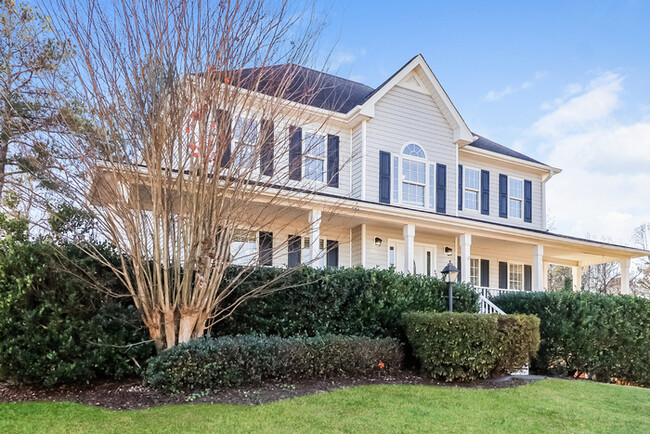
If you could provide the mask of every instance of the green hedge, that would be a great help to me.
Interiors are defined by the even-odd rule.
[[[606,296],[588,293],[558,292],[554,293],[525,293],[504,295],[494,299],[495,304],[507,312],[533,314],[540,318],[541,346],[536,358],[532,360],[531,369],[537,373],[561,375],[573,375],[577,373],[586,373],[595,380],[609,382],[613,378],[650,387],[650,300],[628,296]]]
[[[401,317],[404,312],[415,310],[444,311],[448,309],[448,285],[440,279],[401,274],[391,270],[364,269],[359,267],[348,269],[317,269],[303,267],[288,274],[281,285],[291,287],[262,298],[250,300],[241,305],[229,318],[218,323],[212,330],[212,335],[260,334],[287,337],[300,335],[313,336],[330,334],[353,335],[372,337],[401,337]],[[454,310],[460,312],[478,312],[478,296],[468,285],[456,284],[454,291]],[[257,270],[238,286],[233,298],[272,279],[284,270],[270,268],[262,268]],[[230,281],[239,269],[232,267],[226,277],[226,282]]]
[[[398,341],[393,339],[375,339],[359,337],[331,336],[304,338],[287,338],[243,335],[234,337],[204,338],[174,347],[151,359],[145,372],[145,384],[167,392],[186,392],[270,381],[289,381],[351,375],[367,375],[393,371],[399,367],[403,358],[402,348]]]
[[[539,327],[539,318],[527,315],[489,315],[458,313],[447,313],[410,312],[405,314],[403,320],[407,338],[410,345],[423,373],[434,378],[440,378],[450,381],[464,381],[487,378],[522,368],[536,352],[540,344]]]
[[[55,243],[47,240],[27,241],[5,240],[0,242],[0,377],[26,383],[36,383],[50,386],[63,383],[88,381],[98,377],[119,378],[139,374],[139,368],[153,353],[153,344],[131,345],[148,340],[148,333],[142,326],[139,314],[128,297],[117,299],[89,285],[87,280],[78,276],[85,275],[103,283],[107,290],[123,293],[123,289],[110,270],[89,257],[79,249],[71,245]]]

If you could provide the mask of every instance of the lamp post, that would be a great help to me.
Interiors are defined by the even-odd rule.
[[[449,286],[449,311],[453,313],[453,283],[456,279],[458,273],[458,269],[454,266],[450,260],[449,262],[441,272],[442,275],[445,276]]]

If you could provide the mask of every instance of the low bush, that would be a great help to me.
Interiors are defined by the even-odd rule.
[[[28,241],[9,239],[1,241],[0,250],[0,377],[26,383],[36,383],[48,386],[69,382],[88,381],[99,377],[118,378],[139,374],[139,366],[153,354],[153,344],[133,345],[148,340],[148,334],[142,327],[139,313],[127,297],[115,298],[89,284],[89,280],[101,282],[105,289],[120,294],[124,291],[112,272],[72,245],[60,244],[47,240]],[[88,279],[79,276],[93,277]]]
[[[539,318],[527,315],[488,315],[461,313],[445,313],[411,312],[405,314],[403,320],[407,339],[423,373],[434,378],[440,378],[450,381],[464,381],[487,378],[522,368],[536,352],[539,346]]]
[[[391,270],[365,269],[359,267],[348,269],[317,269],[303,267],[288,274],[281,282],[282,286],[290,287],[265,297],[249,300],[237,308],[230,317],[218,323],[211,331],[212,335],[260,334],[287,337],[300,335],[309,336],[332,334],[365,336],[401,338],[401,318],[404,311],[421,310],[442,312],[448,309],[448,284],[439,279],[415,275],[404,275]],[[232,295],[233,299],[255,287],[270,281],[286,270],[270,268],[257,269],[240,283]],[[478,312],[478,296],[472,288],[463,284],[456,284],[454,290],[454,310],[460,312]],[[239,270],[233,266],[227,273],[224,284],[230,282]]]
[[[151,359],[145,372],[145,384],[167,392],[186,392],[270,381],[289,381],[352,375],[350,376],[367,375],[391,371],[399,367],[403,357],[401,346],[395,339],[375,339],[359,337],[331,336],[304,338],[289,338],[243,335],[232,337],[205,338],[176,346]]]
[[[586,372],[592,379],[608,382],[614,379],[650,387],[650,300],[628,296],[601,295],[589,293],[558,292],[554,293],[522,293],[502,295],[493,301],[506,312],[532,314],[540,318],[541,345],[538,354],[531,362],[531,370],[537,373],[567,376]]]

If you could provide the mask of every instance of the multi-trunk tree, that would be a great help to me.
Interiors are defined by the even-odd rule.
[[[69,125],[76,134],[58,136],[62,157],[50,173],[67,186],[67,203],[95,216],[95,234],[115,246],[122,258],[121,266],[113,268],[131,294],[159,350],[202,336],[206,330],[248,299],[284,288],[283,276],[233,298],[234,290],[254,267],[286,261],[279,257],[292,239],[271,234],[309,233],[307,210],[312,208],[332,216],[338,204],[317,193],[328,185],[322,174],[328,136],[302,133],[298,126],[310,124],[312,133],[320,131],[328,120],[327,115],[309,108],[309,101],[321,92],[318,77],[307,81],[297,65],[311,61],[322,24],[309,6],[264,0],[119,2],[61,0],[53,11],[61,37],[73,41],[77,54],[72,60],[75,96],[87,104],[92,129]],[[226,283],[223,273],[235,263],[240,275]]]

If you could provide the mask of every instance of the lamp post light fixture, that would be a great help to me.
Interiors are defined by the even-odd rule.
[[[459,270],[454,266],[450,260],[449,262],[441,272],[442,275],[445,276],[447,283],[448,281],[449,293],[449,311],[453,313],[453,282],[456,281],[457,276]]]
[[[380,247],[382,245],[382,241],[384,241],[379,237],[375,237],[374,240],[374,244],[376,247]]]

